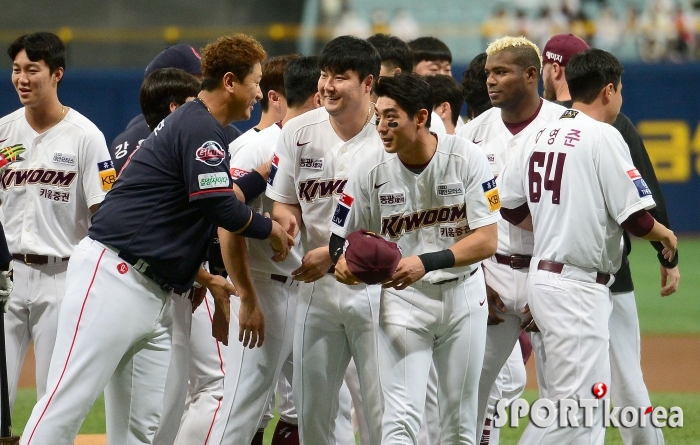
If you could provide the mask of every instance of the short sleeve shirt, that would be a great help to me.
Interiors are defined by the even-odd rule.
[[[163,120],[132,156],[94,218],[90,233],[92,238],[147,262],[155,273],[177,289],[185,290],[191,285],[211,243],[216,228],[193,203],[198,200],[229,196],[233,193],[229,167],[225,130],[201,102],[195,100],[182,106]]]

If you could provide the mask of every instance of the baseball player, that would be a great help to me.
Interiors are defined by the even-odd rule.
[[[380,56],[370,43],[350,36],[341,36],[327,43],[320,56],[321,75],[318,85],[325,106],[288,121],[284,126],[276,148],[267,194],[274,202],[273,217],[287,227],[297,222],[302,231],[302,247],[305,252],[301,267],[291,272],[296,281],[300,281],[294,343],[294,399],[299,415],[299,431],[301,442],[307,444],[335,443],[331,436],[338,407],[337,397],[349,360],[353,358],[358,371],[365,417],[369,427],[371,444],[379,444],[381,440],[381,415],[382,403],[379,383],[376,344],[376,332],[379,291],[363,285],[347,286],[339,284],[329,272],[332,265],[328,245],[330,223],[336,203],[355,164],[370,153],[381,150],[379,138],[371,121],[373,109],[370,99],[370,89],[380,70]]]
[[[498,176],[505,164],[516,151],[519,144],[533,131],[561,115],[565,108],[542,99],[538,93],[539,74],[541,69],[541,56],[539,50],[532,42],[522,37],[504,37],[493,42],[486,50],[487,56],[485,67],[488,93],[493,107],[469,122],[458,133],[480,146],[486,154],[494,176]],[[523,311],[527,304],[526,285],[533,243],[533,234],[502,221],[499,224],[498,249],[494,256],[482,263],[491,305],[496,308],[496,317],[504,321],[487,327],[486,351],[479,387],[479,427],[483,427],[490,392],[499,372],[512,352],[521,331],[521,322],[527,323],[531,321]]]
[[[474,57],[462,75],[461,85],[463,90],[464,100],[467,106],[467,116],[469,120],[473,119],[492,107],[488,92],[484,70],[487,57],[487,53],[481,53]]]
[[[174,292],[181,293],[191,289],[217,225],[248,237],[269,238],[277,259],[284,260],[293,241],[280,225],[252,211],[234,196],[231,184],[224,129],[232,120],[249,118],[251,109],[261,95],[258,84],[261,76],[260,63],[266,55],[260,44],[251,37],[239,34],[219,39],[205,48],[202,63],[204,78],[198,98],[183,105],[161,122],[133,156],[93,220],[88,236],[75,248],[66,281],[66,292],[59,315],[56,345],[49,370],[48,393],[37,402],[22,437],[22,445],[49,443],[67,445],[72,443],[87,412],[125,356],[147,348]],[[263,322],[247,270],[229,271],[242,301],[240,340],[247,344],[263,344]],[[245,243],[237,254],[246,255]]]
[[[353,172],[333,217],[331,249],[339,257],[335,274],[342,283],[352,284],[357,282],[341,255],[344,239],[349,233],[363,227],[397,243],[404,254],[393,277],[384,282],[380,309],[379,350],[381,378],[385,403],[382,424],[382,443],[415,443],[422,417],[429,371],[433,360],[438,374],[438,395],[442,444],[476,443],[477,386],[483,357],[487,312],[485,287],[479,261],[492,256],[497,246],[498,192],[487,161],[477,146],[455,136],[437,136],[428,131],[432,102],[430,86],[422,77],[414,74],[404,74],[393,77],[381,77],[376,84],[378,131],[386,150],[366,157]]]
[[[285,262],[276,263],[271,260],[267,242],[248,240],[249,264],[255,288],[260,297],[260,306],[266,322],[265,342],[261,348],[247,349],[240,344],[230,343],[226,350],[226,362],[237,364],[229,369],[224,380],[224,394],[220,420],[216,422],[210,439],[213,444],[239,442],[245,444],[262,444],[263,432],[268,420],[264,418],[271,391],[277,382],[284,364],[292,352],[298,283],[292,279],[291,272],[300,266],[302,255],[298,246],[292,249]],[[274,149],[283,127],[289,120],[321,105],[317,93],[317,84],[320,73],[317,57],[287,56],[276,68],[280,85],[265,85],[271,95],[285,103],[285,113],[282,120],[252,134],[243,147],[235,141],[229,147],[231,154],[231,171],[233,177],[243,175],[272,158]],[[262,195],[249,205],[259,213],[272,212],[272,200]],[[288,433],[298,441],[296,424],[280,421],[278,429],[287,428]],[[237,301],[233,299],[231,325],[237,325]],[[231,267],[240,267],[233,257],[234,263]],[[291,381],[291,373],[286,377]]]
[[[433,98],[433,108],[432,112],[436,113],[446,129],[446,134],[455,134],[456,126],[460,117],[459,114],[463,100],[463,92],[460,84],[456,82],[452,76],[448,75],[439,74],[432,76],[427,76],[426,79],[431,87]]]
[[[2,187],[0,191],[7,243],[13,258],[14,292],[5,317],[5,332],[10,403],[12,409],[22,365],[29,343],[33,340],[36,363],[36,381],[38,398],[45,394],[48,369],[56,338],[58,312],[63,297],[68,261],[74,248],[87,233],[90,217],[97,209],[116,177],[102,132],[84,116],[59,102],[58,87],[65,71],[65,45],[55,34],[41,32],[20,36],[9,46],[8,53],[13,62],[12,81],[23,107],[0,119],[0,143],[4,147],[22,146],[26,150],[22,160],[9,165],[2,174]]]
[[[166,48],[149,63],[144,72],[144,79],[156,70],[164,68],[178,68],[200,79],[202,74],[201,65],[201,55],[192,47],[185,44],[178,44]],[[109,149],[116,171],[120,172],[129,155],[140,146],[141,142],[147,138],[151,132],[144,115],[140,114],[131,120],[124,131],[114,139]]]
[[[663,242],[663,256],[671,261],[676,251],[676,236],[645,210],[654,206],[650,190],[633,165],[627,147],[618,131],[610,126],[616,119],[622,103],[621,88],[622,65],[610,53],[592,48],[576,55],[567,64],[566,76],[574,106],[560,117],[529,136],[518,153],[510,159],[499,178],[504,209],[504,215],[511,223],[533,225],[535,241],[529,279],[527,284],[529,307],[542,334],[546,356],[544,365],[547,397],[553,401],[590,399],[592,388],[600,382],[610,388],[610,366],[607,348],[609,336],[608,319],[612,309],[612,299],[608,288],[621,264],[623,228],[636,236]],[[605,433],[601,408],[593,408],[593,427],[583,427],[582,409],[575,418],[580,427],[560,425],[558,421],[543,429],[529,424],[519,444],[558,444],[575,442],[603,443]]]
[[[610,288],[612,295],[613,309],[609,320],[610,340],[610,357],[612,382],[611,389],[611,398],[616,406],[650,407],[651,403],[643,378],[640,365],[639,324],[629,263],[627,257],[630,247],[629,233],[623,232],[625,246],[620,268],[615,274],[615,281]],[[565,76],[566,66],[572,56],[587,49],[588,45],[582,40],[570,34],[563,34],[551,37],[544,47],[543,83],[545,96],[557,101],[568,108],[572,105],[571,98]],[[657,221],[670,228],[664,198],[641,137],[630,120],[622,112],[612,125],[619,131],[628,147],[634,165],[650,189],[657,206],[648,211]],[[677,290],[680,277],[678,266],[678,251],[670,262],[662,256],[663,246],[660,242],[651,242],[652,246],[657,250],[661,273],[662,285],[661,296],[669,296]],[[662,430],[651,426],[644,427],[640,424],[634,427],[618,429],[625,444],[664,444]]]

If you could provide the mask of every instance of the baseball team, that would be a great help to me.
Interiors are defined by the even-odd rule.
[[[272,445],[498,444],[495,404],[520,397],[526,384],[525,361],[534,356],[540,397],[556,402],[610,397],[615,405],[652,409],[640,367],[639,327],[629,263],[630,235],[650,241],[658,253],[663,296],[676,292],[679,282],[677,245],[653,168],[636,128],[620,111],[623,67],[615,57],[568,33],[551,37],[542,51],[525,37],[500,37],[471,62],[459,83],[452,78],[450,48],[432,36],[407,42],[379,33],[365,40],[345,35],[329,41],[318,56],[268,56],[258,40],[243,34],[222,37],[199,51],[183,43],[166,48],[147,66],[139,98],[142,111],[108,147],[101,131],[82,114],[59,101],[58,88],[65,71],[65,45],[55,34],[42,32],[20,36],[8,47],[14,85],[23,107],[0,119],[0,235],[0,301],[4,310],[9,397],[13,406],[22,365],[31,342],[36,356],[37,402],[23,431],[21,445],[71,445],[91,407],[104,391],[107,438],[109,445],[260,445],[277,401],[278,420]],[[583,412],[546,427],[528,425],[519,444],[604,444],[602,407],[593,409],[593,423],[584,425]],[[662,430],[648,423],[619,430],[625,444],[664,444]],[[249,119],[257,102],[263,110],[259,124],[242,134],[232,123]],[[469,112],[466,124],[458,113],[465,102]],[[610,392],[592,393],[601,382]]]

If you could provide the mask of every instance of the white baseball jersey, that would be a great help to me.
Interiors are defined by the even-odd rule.
[[[504,207],[515,208],[527,203],[532,215],[535,234],[534,256],[548,260],[609,273],[617,271],[620,267],[622,252],[621,239],[623,230],[620,226],[632,213],[655,206],[650,190],[632,163],[628,147],[617,130],[612,126],[595,120],[577,110],[567,110],[560,119],[549,123],[546,127],[530,135],[519,153],[508,162],[498,182],[502,185],[501,194]]]
[[[461,138],[451,135],[437,135],[438,140],[437,151],[424,171],[417,174],[406,168],[396,154],[374,153],[363,159],[353,173],[335,211],[331,232],[344,238],[353,231],[365,228],[397,243],[401,247],[404,257],[447,249],[466,236],[474,229],[495,223],[500,220],[500,204],[496,184],[488,164],[479,147]],[[466,275],[480,266],[476,264],[433,271],[425,275],[423,279],[434,283]]]
[[[90,217],[89,207],[100,203],[117,178],[103,135],[95,125],[77,111],[70,109],[59,123],[42,134],[38,134],[26,121],[24,107],[0,119],[0,144],[5,145],[23,144],[27,150],[22,156],[25,160],[12,164],[3,173],[0,194],[5,220],[4,228],[9,248],[12,253],[28,253],[60,257],[69,257],[75,246],[86,236]]]
[[[240,137],[229,144],[229,151],[231,155],[231,176],[235,179],[248,173],[268,161],[273,155],[275,147],[281,133],[281,126],[274,124],[258,132],[252,129],[244,135],[254,132],[246,137],[242,144],[238,142]],[[285,262],[274,262],[271,258],[273,254],[268,240],[258,240],[247,237],[247,243],[249,251],[249,265],[251,270],[287,276],[301,264],[301,250],[297,243],[291,250]],[[272,212],[272,199],[262,195],[248,205],[257,213]]]
[[[517,150],[518,145],[534,130],[539,130],[547,123],[558,118],[565,111],[564,107],[542,99],[542,104],[538,113],[534,120],[514,136],[502,121],[500,108],[491,108],[467,123],[459,130],[458,135],[480,146],[486,154],[492,170],[493,176],[497,177],[506,163]],[[502,220],[498,225],[498,245],[497,252],[504,255],[519,254],[531,255],[534,242],[532,233],[513,226]]]
[[[288,204],[300,204],[302,211],[302,247],[307,252],[318,247],[327,246],[330,238],[330,221],[339,198],[345,188],[349,174],[359,161],[375,153],[384,152],[381,142],[374,123],[370,122],[353,138],[344,142],[337,135],[331,125],[328,112],[323,107],[308,112],[287,122],[283,129],[276,148],[266,196],[276,201]]]
[[[446,128],[439,115],[435,111],[431,111],[431,123],[429,129],[432,132],[438,134],[447,134]]]

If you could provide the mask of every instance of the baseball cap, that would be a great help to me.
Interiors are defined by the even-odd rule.
[[[348,268],[353,275],[361,281],[367,284],[378,284],[391,277],[395,272],[402,255],[400,248],[397,244],[386,240],[372,232],[362,229],[351,233],[347,236],[344,253]]]
[[[583,51],[589,49],[589,45],[582,39],[571,34],[559,34],[550,38],[545,45],[543,52],[543,64],[556,62],[562,66],[566,66],[568,62],[574,55]]]
[[[202,75],[201,64],[201,56],[194,47],[184,44],[179,44],[168,47],[156,56],[146,67],[144,77],[146,77],[154,71],[163,68],[177,68],[193,75]]]

